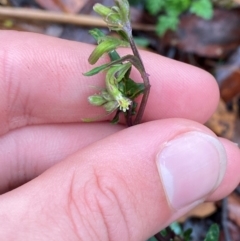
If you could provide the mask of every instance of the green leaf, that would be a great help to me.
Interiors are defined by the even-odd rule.
[[[111,122],[113,124],[118,124],[119,120],[119,118],[121,111],[118,110],[113,118]]]
[[[177,3],[181,5],[179,7],[181,8],[181,12],[183,12],[189,9],[190,5],[192,1],[193,0],[177,0]]]
[[[108,68],[109,66],[109,64],[105,64],[103,65],[102,65],[91,70],[85,73],[82,74],[85,76],[91,76],[95,75]]]
[[[102,65],[95,68],[85,73],[82,74],[85,76],[92,76],[97,74],[113,65],[122,63],[126,61],[128,61],[132,63],[137,69],[138,65],[138,60],[135,56],[131,55],[127,55],[119,59],[113,61],[107,64]]]
[[[191,239],[192,229],[187,229],[185,232],[184,230],[183,237],[185,241],[190,241]]]
[[[106,35],[99,29],[96,28],[89,31],[89,32],[92,36],[97,42],[98,44],[102,42],[106,37]],[[120,57],[118,53],[114,50],[108,53],[111,60],[112,61],[120,59]]]
[[[112,37],[106,37],[94,50],[90,56],[88,60],[90,64],[95,64],[103,54],[108,53],[114,50],[119,47],[128,47],[129,45],[130,44],[126,41]]]
[[[146,0],[145,5],[146,9],[148,10],[150,14],[155,15],[160,12],[162,12],[166,14],[167,15],[171,15],[178,16],[182,13],[186,11],[190,6],[191,0]]]
[[[219,232],[220,234],[219,226],[217,224],[213,224],[213,226],[212,224],[207,234],[205,239],[203,240],[206,241],[218,241],[219,239]]]
[[[143,47],[147,47],[150,43],[150,42],[148,38],[140,37],[136,37],[134,38],[134,42],[135,42],[137,46]]]
[[[95,28],[89,31],[89,32],[93,38],[97,41],[98,44],[103,41],[106,36],[100,29]]]
[[[124,24],[128,23],[130,18],[130,8],[128,0],[114,0],[116,5],[119,10],[118,13],[119,13]]]
[[[128,78],[125,83],[125,91],[124,96],[125,94],[128,98],[133,99],[134,99],[144,92],[145,88],[143,83],[137,83],[131,79],[129,78]]]
[[[149,239],[147,240],[149,241],[156,241],[158,240],[154,237],[153,237]]]
[[[213,15],[213,5],[211,1],[212,0],[194,0],[196,1],[192,1],[192,4],[190,8],[190,12],[197,15],[198,16],[207,20],[211,19]]]
[[[145,6],[147,10],[150,14],[155,15],[163,9],[165,5],[165,1],[167,0],[146,0],[145,5]]]
[[[170,227],[175,234],[177,235],[181,235],[182,233],[182,229],[179,223],[177,222],[173,222],[170,226]]]
[[[119,54],[114,50],[108,53],[110,57],[111,61],[119,60],[121,58]]]
[[[119,64],[115,65],[110,68],[109,69],[106,75],[106,79],[107,78],[112,82],[116,82],[111,84],[116,84],[121,81],[129,70],[131,68],[132,64],[128,62],[128,63],[123,64]]]
[[[166,229],[164,229],[160,231],[160,234],[164,237],[168,236],[166,235],[168,234]]]
[[[191,1],[192,0],[169,0],[165,1],[167,2],[165,9],[166,15],[177,16],[178,16],[184,12],[189,9]]]
[[[163,36],[168,30],[172,30],[174,31],[176,30],[179,23],[179,18],[176,16],[172,16],[167,15],[163,16],[160,16],[158,19],[157,25],[156,28],[157,33],[161,36]]]
[[[119,34],[120,38],[128,42],[129,42],[129,38],[126,32],[127,31],[120,31],[122,30],[116,32]]]

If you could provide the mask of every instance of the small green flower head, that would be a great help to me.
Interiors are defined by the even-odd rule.
[[[90,96],[89,95],[88,100],[91,105],[97,106],[101,106],[107,102],[107,100],[103,97],[100,95],[92,95],[94,96]]]
[[[118,10],[121,17],[121,18],[125,24],[129,22],[130,20],[130,8],[128,0],[115,0],[115,3],[119,10]]]
[[[95,12],[99,14],[107,24],[110,30],[114,30],[117,31],[122,30],[124,26],[120,16],[113,8],[109,8],[101,4],[97,3],[98,4],[95,4],[93,8]]]
[[[106,112],[111,113],[116,110],[118,109],[119,105],[117,101],[113,100],[114,101],[110,101],[103,105],[104,109],[105,107]]]
[[[110,30],[121,31],[119,30],[124,30],[129,26],[129,22],[130,10],[129,4],[127,0],[115,0],[116,6],[114,6],[111,8],[105,6],[99,3],[95,4],[93,8],[95,12],[99,14],[107,24]]]
[[[127,112],[125,111],[129,110],[129,108],[132,103],[132,102],[129,98],[122,96],[124,95],[118,95],[120,96],[116,96],[116,100],[119,106],[119,109],[124,112]]]
[[[132,103],[132,101],[128,98],[119,90],[119,86],[118,85],[121,80],[125,77],[125,75],[131,67],[131,63],[128,63],[124,64],[119,64],[111,66],[108,71],[106,75],[106,89],[107,91],[118,104],[119,109],[124,112],[126,112],[129,108],[129,107]]]
[[[120,64],[116,64],[108,68],[105,81],[106,85],[106,89],[102,90],[101,93],[88,97],[88,99],[89,103],[95,106],[103,106],[108,113],[110,113],[118,109],[122,111],[122,112],[126,112],[132,104],[132,100],[126,97],[119,89],[119,84],[125,77],[125,76],[130,69],[132,65],[131,63],[127,62],[128,63]]]
[[[109,94],[107,90],[103,90],[101,93],[101,95],[106,101],[110,101],[114,100],[112,96]]]

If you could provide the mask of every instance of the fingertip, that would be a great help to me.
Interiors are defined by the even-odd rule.
[[[219,88],[215,79],[211,74],[204,70],[194,66],[174,60],[152,53],[143,50],[141,53],[147,72],[150,76],[151,90],[145,115],[145,121],[154,120],[165,118],[174,118],[179,117],[199,122],[204,123],[208,120],[215,110],[218,104],[219,98]]]
[[[227,169],[224,177],[222,182],[215,192],[207,199],[211,201],[219,200],[225,197],[231,193],[237,186],[240,182],[240,176],[239,172],[240,168],[240,150],[237,144],[223,138],[219,138],[225,148],[227,155],[227,161],[228,159],[227,165]]]

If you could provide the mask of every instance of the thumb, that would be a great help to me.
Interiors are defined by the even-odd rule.
[[[37,178],[17,189],[1,196],[0,201],[0,217],[1,221],[0,236],[7,240],[67,240],[119,240],[144,241],[195,206],[204,201],[215,192],[225,195],[239,182],[239,178],[229,178],[228,188],[221,189],[222,182],[228,182],[228,177],[234,174],[239,167],[240,153],[236,146],[228,143],[226,149],[221,143],[207,128],[194,122],[176,119],[170,119],[142,124],[117,133],[87,147],[52,168]]]

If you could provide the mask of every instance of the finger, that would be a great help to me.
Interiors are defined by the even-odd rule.
[[[240,176],[239,171],[238,172],[235,170],[239,170],[240,165],[240,159],[235,157],[237,157],[239,152],[239,148],[237,144],[233,145],[234,144],[230,141],[223,138],[220,138],[220,139],[226,150],[230,150],[227,153],[228,164],[228,168],[220,187],[210,196],[208,200],[211,201],[218,200],[222,199],[229,194],[236,188],[236,186],[240,181]]]
[[[169,119],[160,121],[151,122],[130,128],[112,135],[98,142],[88,146],[52,168],[34,180],[15,190],[3,195],[0,200],[1,218],[10,216],[15,218],[5,218],[0,230],[1,237],[9,236],[8,226],[14,230],[18,230],[17,235],[29,240],[41,234],[42,241],[50,236],[58,240],[140,240],[144,241],[195,206],[204,201],[216,191],[221,190],[221,186],[228,172],[239,177],[239,164],[240,152],[236,149],[234,144],[222,145],[212,132],[205,127],[194,122],[178,119]],[[227,157],[232,159],[230,163],[237,162],[235,169],[228,167]],[[230,189],[235,185],[233,179],[228,179]],[[223,188],[221,195],[225,195],[229,190]],[[26,231],[31,219],[31,228]]]
[[[34,124],[56,123],[79,122],[83,118],[94,117],[105,114],[101,108],[90,106],[87,101],[88,96],[97,92],[89,86],[104,86],[104,74],[91,77],[85,77],[81,74],[92,68],[87,62],[88,57],[93,49],[93,46],[29,33],[22,33],[7,31],[1,31],[0,35],[2,47],[0,51],[0,58],[2,65],[0,72],[0,94],[1,98],[0,109],[0,133],[5,133],[9,130],[22,126]],[[144,119],[146,121],[164,118],[177,117],[190,119],[201,122],[205,122],[212,113],[216,106],[219,94],[216,82],[211,75],[197,68],[162,57],[158,55],[146,52],[141,52],[141,54],[151,81],[152,88]],[[142,81],[139,75],[135,69],[132,78]],[[99,64],[109,61],[107,57],[104,57]],[[130,52],[128,50],[121,50],[122,55]]]
[[[85,123],[81,124],[69,124],[65,125],[59,124],[31,126],[14,130],[1,137],[0,138],[0,194],[13,189],[33,179],[55,164],[61,161],[78,150],[92,143],[102,139],[116,132],[121,130],[126,127],[119,125],[111,125],[108,123],[94,123],[88,124]]]

